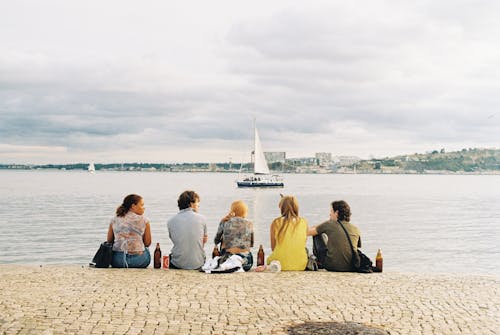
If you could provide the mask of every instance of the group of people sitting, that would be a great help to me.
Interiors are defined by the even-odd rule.
[[[297,199],[293,196],[282,196],[279,202],[280,216],[273,220],[270,227],[270,241],[272,252],[267,259],[267,265],[273,261],[279,261],[283,271],[298,271],[305,270],[308,260],[306,245],[307,237],[313,235],[314,252],[322,268],[331,271],[353,271],[352,255],[361,245],[360,230],[350,222],[351,210],[345,201],[335,201],[331,203],[329,220],[310,228],[305,218],[299,216],[299,207]],[[144,215],[145,208],[143,198],[135,193],[125,197],[122,204],[116,209],[116,216],[112,219],[108,230],[107,241],[113,244],[112,267],[146,268],[150,263],[151,256],[148,248],[151,244],[151,230],[149,221]],[[178,199],[179,212],[168,221],[168,232],[173,244],[170,254],[169,268],[194,270],[202,268],[206,260],[204,247],[208,240],[206,218],[198,212],[200,197],[196,192],[188,190],[183,192]],[[221,219],[214,240],[215,245],[220,247],[220,256],[223,260],[236,254],[241,257],[243,271],[249,271],[254,263],[251,249],[254,245],[254,224],[247,218],[248,208],[244,201],[239,200],[232,203],[229,213]],[[346,239],[348,234],[350,242]]]

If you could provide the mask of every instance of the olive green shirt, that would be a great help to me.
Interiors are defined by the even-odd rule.
[[[323,266],[330,271],[353,271],[352,262],[352,250],[344,231],[338,222],[330,220],[321,224],[316,227],[317,232],[320,236],[324,232],[328,237],[327,247],[328,251]],[[343,221],[342,223],[349,234],[353,247],[357,252],[357,247],[361,247],[361,243],[360,230],[355,226],[349,222]]]

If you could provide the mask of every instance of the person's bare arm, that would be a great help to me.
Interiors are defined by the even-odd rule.
[[[309,228],[308,227],[307,235],[310,236],[314,236],[318,235],[318,233],[316,227],[318,226],[314,226]]]
[[[275,230],[275,222],[273,221],[270,228],[270,234],[271,248],[274,252],[274,250],[276,244],[276,240],[274,232]]]
[[[145,230],[143,236],[143,241],[145,246],[148,247],[151,245],[151,233],[149,221],[146,225]]]
[[[109,243],[113,243],[114,241],[114,233],[112,228],[112,224],[110,224],[109,227],[107,235],[107,242]]]

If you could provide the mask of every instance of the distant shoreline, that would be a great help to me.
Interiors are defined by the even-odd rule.
[[[434,151],[424,154],[414,154],[364,160],[354,156],[333,156],[329,153],[316,153],[314,157],[286,158],[286,152],[281,152],[280,158],[274,161],[268,159],[267,164],[272,174],[290,173],[309,174],[480,174],[500,174],[500,149],[485,149],[471,148],[453,152],[447,152],[443,149]],[[34,164],[0,163],[0,169],[14,169],[35,170],[42,169],[108,171],[150,171],[173,172],[202,172],[253,173],[253,163],[245,162],[235,163],[230,161],[214,163],[203,162],[187,163],[104,163],[84,162],[65,164]]]
[[[487,171],[477,171],[473,172],[457,171],[457,172],[442,170],[444,171],[434,171],[412,172],[408,171],[402,172],[372,172],[362,171],[352,172],[348,171],[344,172],[321,172],[317,171],[311,172],[304,171],[300,172],[293,172],[271,171],[271,174],[281,174],[285,175],[290,174],[304,175],[302,174],[313,175],[500,175],[500,171],[495,170]],[[160,170],[142,169],[138,168],[138,169],[129,170],[109,169],[100,169],[96,170],[96,173],[103,172],[139,172],[162,173],[217,173],[226,174],[252,174],[248,171],[241,172],[233,170],[229,171],[211,171],[202,169],[198,170],[187,169],[185,170]],[[0,167],[0,171],[49,171],[79,172],[83,172],[87,173],[87,171],[82,169],[46,168],[39,168],[35,169],[31,168],[4,168]]]

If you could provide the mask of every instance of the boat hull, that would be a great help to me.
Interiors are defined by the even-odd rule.
[[[238,181],[237,184],[238,187],[255,188],[261,188],[266,187],[264,188],[275,187],[284,187],[284,183],[282,182],[271,182],[245,181]]]
[[[284,187],[284,183],[281,177],[277,175],[271,175],[273,176],[265,175],[255,175],[251,176],[247,176],[243,178],[236,181],[238,187],[255,188],[280,187]]]

